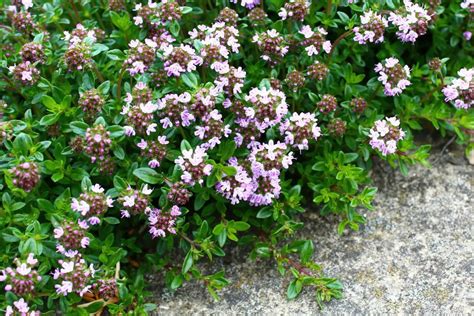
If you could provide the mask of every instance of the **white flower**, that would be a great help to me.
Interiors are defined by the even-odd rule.
[[[16,270],[19,274],[24,276],[28,275],[31,271],[31,269],[26,263],[22,263],[19,267],[16,268]]]
[[[58,239],[64,234],[64,230],[60,227],[58,227],[59,228],[56,228],[53,230],[54,236],[57,240]]]
[[[33,7],[33,3],[32,0],[23,0],[21,1],[26,11],[27,9],[28,11],[28,9]]]
[[[91,187],[91,190],[95,193],[102,193],[104,192],[104,188],[102,188],[99,184],[95,184],[95,185]]]
[[[135,204],[135,197],[133,196],[125,196],[124,199],[123,205],[126,207],[133,207]]]
[[[55,285],[56,291],[59,294],[65,296],[72,292],[73,290],[73,283],[69,281],[62,281],[62,283],[61,284],[57,284]]]
[[[153,191],[153,189],[150,189],[148,186],[148,184],[145,184],[142,189],[142,193],[146,195],[150,195]]]

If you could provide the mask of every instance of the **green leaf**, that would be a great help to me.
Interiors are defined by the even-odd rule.
[[[348,23],[349,19],[350,20],[349,16],[345,13],[341,11],[338,11],[337,13],[339,17],[343,23]]]
[[[104,51],[108,51],[109,48],[106,45],[98,43],[94,43],[96,44],[93,44],[92,49],[91,56],[95,56],[99,54]]]
[[[123,160],[125,157],[125,153],[122,147],[116,147],[113,151],[115,158],[116,156],[119,160]]]
[[[237,221],[239,222],[234,222],[232,226],[234,228],[238,231],[245,231],[249,229],[250,227],[251,226],[247,223],[242,221]]]
[[[264,207],[266,208],[262,208],[257,214],[256,217],[262,219],[267,218],[273,215],[273,210],[269,207]]]
[[[180,32],[180,24],[175,20],[173,20],[170,25],[169,28],[170,33],[175,37],[178,37]]]
[[[85,135],[87,128],[89,128],[89,127],[85,122],[79,121],[74,121],[70,123],[69,126],[73,132],[74,133],[80,135]]]
[[[114,187],[119,191],[121,191],[127,188],[127,184],[125,180],[119,176],[117,175],[115,175],[113,179]]]
[[[192,148],[188,141],[184,139],[183,139],[180,145],[180,149],[183,154],[184,151],[188,151],[192,150]]]
[[[232,176],[236,175],[237,171],[237,169],[235,167],[231,166],[223,166],[221,169],[223,172],[229,176]]]
[[[191,7],[186,6],[182,6],[181,9],[183,15],[186,14],[187,14],[193,11],[193,8]]]
[[[53,124],[57,122],[60,116],[61,115],[57,113],[55,114],[48,114],[42,117],[40,121],[40,125],[45,126],[53,125]]]
[[[192,267],[193,263],[192,251],[189,251],[186,256],[183,263],[182,268],[182,273],[185,274],[188,272],[191,267]]]
[[[163,180],[163,176],[154,170],[153,169],[146,167],[142,167],[144,168],[139,168],[134,170],[133,173],[134,175],[143,181],[150,184],[157,184],[162,182]]]
[[[184,74],[180,77],[185,84],[190,88],[194,89],[198,87],[198,81],[197,77],[194,73],[190,72]]]
[[[126,12],[124,15],[120,15],[117,13],[113,11],[108,11],[110,12],[110,16],[113,24],[121,30],[123,31],[127,31],[133,24],[130,19],[129,15]]]
[[[302,289],[301,281],[298,285],[296,281],[300,281],[296,279],[291,282],[290,283],[287,289],[287,298],[290,300],[295,299],[300,293]],[[301,285],[299,285],[300,283]]]
[[[345,153],[344,156],[344,164],[346,164],[354,161],[358,158],[358,154],[356,153]]]
[[[313,254],[314,250],[314,245],[312,241],[310,240],[306,240],[303,244],[303,245],[300,252],[300,258],[302,262],[306,262],[310,260]]]
[[[121,50],[117,49],[115,49],[107,51],[106,56],[112,60],[115,61],[123,60],[125,59],[125,55]]]
[[[114,126],[109,126],[106,130],[110,132],[110,138],[112,138],[112,139],[120,137],[124,135],[124,129],[122,126],[116,125],[112,125]]]
[[[107,80],[98,86],[97,89],[101,95],[105,95],[104,96],[108,94],[110,87],[110,81]]]
[[[54,182],[57,182],[64,178],[64,174],[61,170],[60,172],[54,173],[51,178]]]
[[[114,225],[116,225],[120,223],[120,220],[114,217],[106,217],[102,219],[109,224]]]
[[[24,133],[20,133],[15,139],[13,143],[13,149],[17,152],[22,154],[26,156],[33,145],[33,142],[30,136]]]
[[[171,289],[174,290],[175,290],[181,286],[183,282],[183,278],[181,274],[179,274],[174,277],[172,282],[171,283]]]
[[[88,313],[92,314],[98,312],[104,305],[104,301],[102,300],[98,300],[82,305],[81,307],[85,309]]]
[[[57,111],[58,109],[58,105],[55,100],[51,97],[46,95],[43,95],[41,99],[42,104],[49,110],[53,112]]]

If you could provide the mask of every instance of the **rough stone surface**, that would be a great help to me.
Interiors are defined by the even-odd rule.
[[[329,302],[320,312],[311,291],[304,291],[297,300],[287,301],[285,296],[287,280],[281,278],[270,261],[251,262],[241,250],[235,250],[230,263],[217,262],[211,270],[224,269],[232,284],[220,293],[221,300],[215,303],[200,284],[190,283],[174,293],[165,291],[156,293],[154,300],[158,305],[158,314],[277,314],[367,314],[470,314],[474,313],[474,283],[471,271],[474,265],[472,232],[473,224],[473,203],[474,167],[467,164],[461,153],[447,153],[433,155],[434,166],[430,169],[419,167],[412,168],[408,177],[404,177],[398,172],[379,166],[373,172],[379,191],[375,203],[376,210],[367,214],[368,223],[358,232],[349,232],[340,237],[337,233],[337,218],[322,218],[315,212],[307,212],[304,217],[305,227],[300,236],[313,240],[316,251],[313,260],[322,264],[327,275],[339,278],[344,285],[344,299]]]

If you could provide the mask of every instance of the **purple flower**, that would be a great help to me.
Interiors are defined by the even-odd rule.
[[[445,96],[445,102],[453,102],[454,107],[461,109],[468,109],[472,106],[474,102],[473,95],[473,84],[474,68],[466,69],[468,68],[464,68],[460,70],[459,69],[458,74],[459,78],[453,79],[450,84],[443,88],[442,91]]]
[[[397,142],[405,137],[405,132],[399,127],[400,121],[395,117],[390,117],[382,120],[379,120],[374,123],[374,127],[371,129],[369,134],[370,140],[369,144],[375,149],[381,152],[383,156],[395,153],[397,149]]]
[[[426,9],[415,3],[409,0],[404,0],[404,6],[395,12],[391,12],[388,20],[399,29],[396,33],[397,37],[403,42],[409,42],[414,43],[419,36],[426,34],[428,26],[428,23],[431,19],[431,17]]]
[[[408,66],[402,66],[396,58],[391,57],[384,60],[376,65],[375,70],[379,75],[378,79],[384,86],[384,91],[385,95],[390,96],[394,96],[402,93],[402,91],[408,86],[412,83],[408,80],[410,77],[410,70]]]
[[[370,10],[366,12],[360,17],[361,21],[361,25],[353,28],[354,34],[355,34],[354,39],[356,41],[360,44],[375,43],[379,43],[383,42],[384,38],[384,32],[386,27],[388,27],[388,23],[386,19],[382,16]]]

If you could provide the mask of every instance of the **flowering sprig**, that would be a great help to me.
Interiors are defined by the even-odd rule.
[[[317,120],[313,113],[293,113],[291,117],[282,123],[279,128],[282,135],[285,135],[285,143],[301,150],[306,150],[309,148],[308,144],[311,139],[317,140],[321,135],[321,129],[317,125]]]
[[[378,80],[384,85],[384,91],[385,95],[390,96],[394,96],[402,93],[411,83],[409,80],[410,76],[410,68],[406,65],[402,66],[397,58],[390,57],[377,64],[375,67],[375,71],[379,74]]]
[[[304,37],[300,45],[304,47],[306,52],[308,56],[318,55],[323,51],[329,54],[332,48],[332,44],[326,38],[327,32],[323,27],[318,27],[315,32],[309,25],[304,25],[299,32]]]
[[[384,32],[386,27],[388,27],[388,21],[382,16],[370,10],[360,17],[361,21],[361,25],[353,28],[354,34],[355,34],[354,39],[356,41],[360,44],[375,43],[379,43],[383,42],[384,38]]]
[[[288,53],[289,47],[286,42],[283,36],[282,37],[276,29],[272,29],[265,32],[257,34],[256,33],[252,39],[252,41],[258,45],[259,49],[262,53],[261,58],[269,63],[274,64]]]
[[[474,83],[473,79],[474,73],[474,68],[466,69],[468,68],[464,68],[460,70],[459,69],[458,74],[459,78],[455,78],[451,83],[442,89],[442,91],[445,96],[445,102],[452,102],[456,108],[463,109],[468,109],[473,106],[474,102]]]
[[[169,211],[164,211],[156,208],[147,210],[147,214],[150,228],[149,231],[153,238],[160,237],[164,237],[168,234],[176,234],[175,226],[177,217],[182,214],[178,206],[174,205]]]
[[[431,20],[431,16],[427,13],[429,12],[421,6],[409,0],[404,0],[403,2],[404,6],[395,12],[391,12],[388,21],[397,27],[398,31],[396,33],[397,37],[403,42],[409,42],[413,43],[417,40],[419,36],[426,34],[428,26],[428,22]]]
[[[35,269],[38,264],[38,260],[35,258],[33,253],[30,253],[26,260],[20,260],[19,258],[15,258],[13,262],[16,266],[16,268],[8,267],[6,269],[0,270],[0,282],[5,282],[6,284],[4,288],[6,292],[10,291],[19,296],[25,296],[34,293],[36,285],[42,278]]]
[[[397,149],[397,142],[405,137],[405,133],[400,127],[400,121],[395,117],[389,117],[382,120],[375,121],[374,127],[370,131],[369,138],[370,136],[370,144],[373,149],[380,151],[383,156],[390,154],[394,154]]]
[[[5,316],[13,316],[17,315],[26,316],[40,316],[40,311],[38,311],[30,310],[30,307],[26,301],[22,298],[18,300],[13,302],[13,305],[11,305],[7,306],[5,312]]]
[[[150,200],[150,196],[153,192],[153,189],[150,189],[146,183],[141,190],[137,190],[130,187],[130,186],[122,192],[120,194],[117,201],[120,205],[121,212],[121,216],[127,218],[131,217],[131,215],[137,215],[141,214],[146,213],[149,206]]]
[[[113,207],[113,199],[109,196],[104,193],[105,189],[98,184],[95,184],[87,190],[80,195],[78,199],[76,198],[72,198],[71,206],[72,210],[79,213],[82,217],[86,218],[87,222],[91,225],[95,225],[100,223],[100,217],[104,215],[109,208]]]
[[[76,254],[65,260],[60,259],[58,262],[61,267],[54,270],[53,274],[53,278],[58,284],[54,285],[58,295],[66,296],[70,293],[75,293],[82,297],[87,292],[91,289],[92,285],[88,285],[96,272],[92,264],[88,266],[84,258],[80,254]]]

